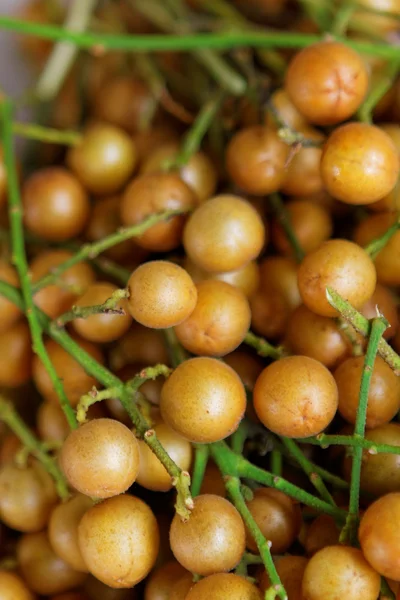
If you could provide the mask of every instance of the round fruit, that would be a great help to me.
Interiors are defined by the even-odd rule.
[[[70,484],[77,490],[86,495],[98,498],[108,498],[126,491],[135,480],[139,469],[139,452],[138,443],[133,433],[124,425],[116,420],[105,418],[100,418],[87,422],[69,434],[62,447],[60,457],[60,464]]]
[[[128,282],[129,297],[128,302],[128,308],[133,318],[146,327],[158,328],[167,328],[177,325],[189,317],[195,308],[197,300],[197,290],[191,278],[186,271],[179,266],[166,261],[152,261],[140,265],[132,274]]]
[[[266,427],[276,434],[294,438],[306,437],[320,433],[329,425],[335,415],[338,404],[338,390],[334,379],[329,370],[316,360],[305,356],[291,356],[272,363],[262,371],[255,384],[253,396],[254,407],[259,418]]]
[[[218,573],[205,578],[201,580],[192,587],[184,600],[206,600],[211,598],[214,600],[225,600],[229,597],[229,600],[261,600],[262,596],[260,591],[257,587],[241,576],[230,573]]]
[[[211,443],[225,438],[233,433],[237,428],[244,414],[246,406],[246,395],[244,387],[239,377],[233,369],[217,359],[204,357],[197,357],[186,361],[179,365],[165,382],[162,390],[160,406],[162,416],[165,422],[182,436],[193,442],[204,443]]]
[[[219,496],[206,494],[198,496],[194,499],[194,507],[187,522],[182,521],[179,515],[175,515],[170,527],[170,544],[175,557],[187,570],[204,576],[231,570],[238,564],[245,549],[245,528],[239,512],[229,501]]]
[[[4,570],[0,570],[0,580],[1,600],[35,600],[35,596],[30,590],[22,578],[18,574],[11,571]]]

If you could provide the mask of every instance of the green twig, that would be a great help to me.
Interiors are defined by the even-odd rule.
[[[52,272],[41,279],[32,286],[33,293],[37,293],[41,289],[57,282],[60,275],[74,265],[88,259],[95,259],[99,254],[121,242],[141,235],[153,226],[175,216],[184,214],[188,211],[176,210],[169,210],[151,215],[136,225],[121,229],[115,233],[91,244],[85,244],[69,259],[52,270]]]
[[[370,322],[355,309],[334,290],[332,288],[328,287],[326,292],[328,301],[340,314],[348,322],[360,333],[365,337],[368,337],[370,333]],[[384,339],[380,339],[378,346],[378,353],[389,365],[392,368],[396,375],[400,375],[400,357],[387,343]]]
[[[189,51],[201,48],[220,50],[229,50],[233,48],[250,46],[256,48],[302,48],[318,42],[324,39],[319,35],[277,31],[269,32],[238,31],[219,33],[202,33],[169,35],[161,34],[121,35],[112,34],[80,33],[68,30],[58,26],[35,23],[0,15],[0,28],[55,41],[71,41],[78,47],[90,50],[100,47],[111,50],[122,50],[136,52]],[[382,43],[372,43],[350,40],[338,37],[337,40],[360,52],[389,60],[398,57],[398,46]]]
[[[41,443],[32,433],[18,414],[10,401],[6,400],[4,397],[0,397],[0,421],[4,422],[19,439],[27,450],[38,459],[49,474],[54,480],[58,494],[63,501],[69,497],[69,491],[64,477],[57,464],[56,460],[45,451]]]
[[[199,495],[204,477],[205,472],[209,457],[209,449],[207,445],[201,444],[195,444],[195,454],[193,470],[192,477],[191,492],[193,498]]]
[[[262,337],[256,336],[253,332],[249,331],[246,335],[243,341],[257,351],[257,354],[263,357],[268,357],[277,360],[283,356],[283,350],[272,345]]]
[[[82,134],[75,131],[61,130],[42,126],[32,123],[26,123],[14,121],[12,127],[15,135],[30,139],[47,143],[52,143],[70,146],[74,146],[80,143],[82,139]]]
[[[56,96],[60,90],[71,68],[79,50],[76,44],[66,41],[64,36],[63,42],[61,39],[53,50],[40,76],[36,86],[36,95],[40,100],[45,101],[50,100]],[[65,31],[72,31],[76,33],[83,32],[86,28],[97,3],[97,0],[74,0],[70,3],[67,17],[63,25]]]
[[[383,97],[391,88],[398,74],[400,66],[400,62],[398,58],[390,61],[388,63],[380,74],[378,79],[374,83],[358,112],[358,116],[361,121],[371,124],[373,111],[376,106]]]
[[[332,25],[331,30],[332,35],[337,36],[345,35],[351,18],[356,8],[357,4],[355,0],[343,0],[342,5],[336,12],[333,21]]]
[[[371,241],[364,249],[371,258],[375,259],[379,253],[387,244],[400,228],[400,222],[397,220],[394,224],[387,229],[382,236]]]
[[[381,579],[381,584],[379,600],[395,600],[395,595],[392,591],[386,579],[382,576]]]
[[[11,101],[3,99],[0,105],[2,120],[2,131],[4,158],[8,179],[9,211],[11,230],[12,262],[16,267],[20,280],[25,312],[31,332],[33,350],[41,360],[59,397],[60,403],[71,429],[77,427],[75,414],[65,393],[61,380],[59,379],[44,345],[42,329],[34,302],[25,247],[22,206],[18,185],[18,179],[13,152],[12,123],[13,109]]]
[[[303,259],[305,255],[303,250],[294,232],[285,206],[279,194],[278,193],[274,193],[269,196],[269,201],[276,218],[284,230],[286,237],[292,248],[296,260],[299,264]]]
[[[274,449],[276,450],[272,450],[271,455],[271,469],[270,467],[271,473],[272,473],[276,476],[281,476],[282,474],[282,464],[283,462],[282,457],[282,453],[278,450]]]
[[[167,347],[170,360],[173,367],[176,367],[187,359],[188,357],[187,353],[179,342],[173,328],[170,328],[163,330],[164,339]]]
[[[94,404],[101,401],[112,398],[118,398],[120,393],[119,388],[111,388],[98,391],[94,386],[89,393],[82,396],[81,397],[78,404],[76,408],[76,413],[77,421],[81,424],[85,422],[87,417],[87,413],[90,407]]]
[[[314,437],[304,438],[297,440],[300,443],[310,444],[319,446],[325,449],[333,445],[355,447],[359,446],[373,455],[381,453],[400,455],[400,446],[397,446],[385,444],[381,444],[365,439],[356,439],[352,436],[348,435],[320,434]]]
[[[56,318],[54,322],[57,327],[64,327],[67,323],[79,318],[82,319],[86,319],[93,315],[99,314],[101,313],[122,315],[126,314],[123,308],[118,306],[118,303],[129,296],[128,290],[124,289],[119,289],[114,291],[110,297],[103,304],[88,306],[80,306],[76,305],[72,306],[71,310]]]
[[[364,439],[368,404],[369,389],[375,361],[377,354],[379,341],[380,341],[384,332],[388,328],[388,323],[382,316],[372,319],[370,336],[365,358],[361,381],[358,406],[354,431],[354,440]],[[345,525],[341,533],[340,540],[344,543],[349,541],[355,545],[357,538],[357,526],[359,506],[360,484],[360,480],[363,450],[360,445],[356,445],[353,451],[350,489],[349,512]]]
[[[248,421],[245,419],[241,421],[241,422],[238,428],[235,432],[231,437],[231,447],[234,452],[239,455],[243,454],[244,445],[246,440],[249,435],[250,430]]]
[[[225,485],[233,503],[239,512],[248,530],[256,542],[262,560],[276,594],[282,600],[287,600],[287,595],[274,564],[271,553],[271,542],[267,541],[261,531],[249,509],[242,495],[239,477],[227,476]]]
[[[319,473],[315,469],[313,463],[307,459],[294,440],[289,438],[281,437],[280,439],[291,455],[298,463],[303,470],[308,476],[312,484],[319,493],[322,499],[336,507],[336,504],[330,493],[326,487]]]

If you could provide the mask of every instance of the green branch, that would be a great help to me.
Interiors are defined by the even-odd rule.
[[[282,358],[283,354],[283,350],[272,345],[262,337],[256,336],[253,332],[249,331],[244,338],[243,342],[256,350],[258,355],[271,358],[275,360]]]
[[[398,74],[400,66],[400,61],[398,57],[395,59],[391,59],[385,67],[377,80],[375,81],[366,98],[358,111],[358,116],[361,121],[370,124],[372,123],[372,114],[375,107],[392,86]]]
[[[191,492],[193,498],[199,495],[209,457],[209,449],[207,445],[203,444],[194,444],[195,453],[194,462],[192,475]]]
[[[318,436],[299,439],[298,442],[308,444],[320,446],[321,448],[325,449],[333,445],[355,447],[359,446],[373,455],[381,453],[400,455],[400,446],[384,444],[379,444],[365,439],[357,439],[352,436],[342,435],[319,434]]]
[[[64,327],[67,323],[79,318],[86,319],[93,315],[102,313],[109,314],[124,315],[125,311],[122,307],[118,307],[118,303],[129,296],[128,290],[124,289],[119,289],[114,291],[110,297],[103,304],[88,306],[80,306],[76,305],[72,306],[71,310],[58,317],[54,320],[54,324],[58,327]]]
[[[379,343],[385,330],[387,329],[388,323],[382,316],[372,319],[370,336],[365,358],[361,381],[358,406],[354,431],[354,440],[364,439],[368,404],[368,400],[370,384]],[[356,445],[353,452],[352,463],[349,508],[349,513],[340,537],[341,542],[345,543],[349,541],[354,545],[357,540],[357,525],[359,508],[360,480],[363,450],[360,445]]]
[[[375,259],[379,253],[387,244],[390,240],[400,228],[400,222],[397,221],[385,231],[383,235],[371,241],[364,249],[371,258]]]
[[[54,480],[58,494],[63,501],[69,497],[69,491],[64,477],[57,464],[56,460],[45,451],[41,442],[37,439],[17,413],[12,403],[7,400],[3,397],[0,397],[0,421],[4,422],[19,439],[22,443],[25,449],[39,461]]]
[[[201,48],[224,50],[249,46],[255,48],[302,48],[321,41],[323,37],[319,35],[287,32],[257,32],[239,31],[220,33],[203,33],[166,35],[162,34],[126,35],[83,33],[73,32],[57,26],[40,24],[16,19],[5,16],[0,16],[0,28],[54,41],[69,41],[81,48],[92,50],[99,47],[110,50],[122,50],[136,52],[189,51]],[[398,47],[384,43],[371,43],[335,38],[339,41],[360,52],[389,60],[398,57]]]
[[[326,293],[328,301],[332,307],[336,309],[344,319],[350,323],[357,331],[365,337],[368,337],[370,333],[370,322],[355,309],[334,290],[328,286]],[[400,375],[400,357],[387,343],[384,339],[380,339],[378,345],[378,353],[388,364],[392,368],[396,375]]]
[[[141,235],[153,226],[167,220],[171,217],[184,214],[189,211],[177,210],[170,210],[158,213],[149,216],[140,223],[120,230],[98,241],[91,244],[85,244],[69,259],[52,270],[52,272],[41,279],[32,286],[33,294],[37,293],[40,289],[56,283],[61,274],[74,265],[85,260],[95,259],[99,254],[121,242]]]
[[[13,133],[18,136],[33,140],[40,141],[46,143],[52,143],[70,146],[74,146],[80,143],[82,139],[82,134],[75,131],[61,130],[42,126],[32,123],[26,123],[14,121],[12,125]]]
[[[274,193],[269,196],[269,201],[276,218],[282,227],[289,243],[292,248],[295,258],[298,263],[301,263],[305,255],[303,250],[292,227],[291,221],[285,205],[278,193]]]
[[[3,99],[0,106],[2,121],[2,133],[4,156],[4,160],[7,172],[8,181],[9,213],[11,229],[12,262],[16,267],[20,281],[25,313],[27,318],[32,338],[32,346],[34,353],[38,355],[44,366],[58,395],[62,409],[71,428],[77,428],[77,423],[75,414],[65,393],[62,382],[58,377],[45,347],[42,328],[33,299],[33,293],[30,278],[25,246],[22,207],[18,184],[18,179],[13,150],[12,123],[13,109],[11,101]]]

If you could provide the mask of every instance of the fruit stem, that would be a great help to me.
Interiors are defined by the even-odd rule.
[[[15,135],[45,143],[52,143],[70,146],[74,146],[80,143],[82,138],[82,134],[76,131],[62,130],[46,127],[32,123],[25,123],[17,121],[14,121],[12,127],[13,131]]]
[[[388,583],[386,579],[382,576],[381,579],[381,584],[379,600],[395,600],[395,596]]]
[[[399,72],[400,63],[399,59],[394,58],[388,62],[377,80],[372,87],[358,112],[359,120],[369,124],[372,124],[372,114],[375,107],[383,97],[390,89]]]
[[[35,93],[37,98],[43,101],[48,101],[57,96],[68,74],[79,51],[78,47],[74,44],[70,42],[60,40],[53,49],[41,74],[37,83]],[[92,14],[97,4],[97,0],[73,0],[69,7],[67,16],[62,28],[77,33],[83,32],[89,23]]]
[[[122,299],[128,298],[129,294],[128,289],[119,289],[114,291],[110,297],[103,303],[98,305],[84,306],[78,306],[76,305],[72,306],[71,310],[54,319],[53,324],[58,327],[63,327],[68,323],[76,319],[86,319],[93,315],[104,313],[109,314],[124,315],[125,311],[122,307],[118,307],[118,305]]]
[[[4,422],[20,440],[25,448],[42,464],[45,469],[54,480],[59,497],[63,500],[67,499],[70,495],[66,481],[57,464],[56,460],[49,455],[43,448],[42,444],[30,430],[18,414],[15,409],[11,401],[9,401],[4,397],[0,395],[0,420]]]
[[[118,231],[98,241],[91,244],[85,244],[69,259],[52,270],[51,273],[41,279],[32,286],[32,290],[34,294],[43,288],[49,285],[56,283],[60,275],[74,265],[85,260],[97,258],[99,254],[121,242],[141,235],[153,226],[167,220],[171,217],[184,214],[189,211],[179,210],[170,210],[151,215],[139,223],[130,227],[122,228]]]
[[[275,216],[284,230],[286,237],[292,248],[295,258],[298,263],[301,263],[305,255],[303,250],[293,230],[289,215],[283,202],[281,197],[278,193],[274,193],[269,196],[269,201]]]
[[[294,440],[286,437],[280,437],[283,444],[289,452],[291,456],[295,458],[299,465],[308,476],[311,483],[319,493],[322,499],[333,506],[336,506],[335,501],[326,487],[324,482],[320,475],[316,470],[312,462],[307,459]]]
[[[274,360],[282,358],[283,354],[283,350],[279,347],[275,347],[262,337],[256,336],[253,332],[249,331],[246,335],[243,341],[257,351],[257,354],[263,357],[268,357]]]
[[[35,23],[9,17],[2,15],[0,19],[0,26],[4,29],[22,33],[44,39],[56,41],[62,40],[72,42],[78,47],[90,50],[101,48],[105,50],[122,50],[135,52],[164,51],[189,51],[201,48],[209,50],[229,50],[233,48],[249,46],[255,48],[302,48],[318,42],[324,39],[321,35],[274,31],[263,32],[243,31],[236,31],[220,33],[161,34],[120,35],[116,34],[101,34],[71,31],[58,26]],[[338,37],[337,40],[360,52],[389,60],[398,57],[398,46],[385,43],[356,41]]]
[[[330,32],[335,36],[341,36],[346,35],[347,28],[353,14],[357,6],[357,2],[353,0],[346,0],[342,2],[342,6],[337,10]]]
[[[223,98],[223,93],[219,91],[216,95],[203,105],[198,114],[192,126],[185,135],[182,145],[178,154],[170,166],[178,168],[183,167],[200,148],[202,140],[210,127],[217,113],[221,106]]]
[[[33,301],[33,293],[30,279],[25,246],[22,205],[19,191],[18,178],[14,157],[12,126],[13,106],[9,98],[4,98],[0,104],[2,124],[2,136],[5,166],[7,171],[9,213],[11,232],[12,261],[17,270],[21,286],[24,308],[32,338],[32,350],[41,360],[60,399],[60,403],[70,427],[75,429],[77,425],[75,414],[65,393],[63,385],[56,372],[44,345],[42,327],[37,314],[37,309]]]
[[[209,449],[207,445],[203,444],[194,444],[195,455],[192,476],[191,493],[193,498],[199,495],[205,472],[209,457]]]
[[[358,406],[353,438],[357,441],[364,438],[365,434],[369,389],[375,361],[377,355],[379,342],[388,326],[388,322],[380,315],[371,321],[371,331],[365,357],[361,381]],[[340,540],[343,544],[349,541],[354,545],[357,541],[357,527],[359,506],[360,484],[360,480],[363,450],[361,445],[356,445],[353,452],[352,463],[349,508],[349,513],[344,527],[341,533]]]
[[[241,493],[240,481],[238,477],[227,476],[225,479],[225,485],[233,503],[240,514],[248,530],[256,542],[259,552],[266,570],[270,579],[271,583],[275,588],[277,596],[283,600],[287,600],[287,595],[275,567],[271,553],[271,542],[267,541],[261,531],[258,525],[254,519]]]
[[[357,446],[361,446],[364,450],[368,450],[370,454],[376,454],[383,453],[400,455],[400,446],[384,444],[378,444],[367,439],[355,440],[351,435],[337,435],[319,434],[318,436],[306,438],[298,439],[298,443],[303,443],[317,445],[325,449],[332,445],[347,446],[353,447]]]
[[[355,309],[332,288],[328,287],[326,291],[327,298],[332,307],[336,309],[344,319],[350,323],[355,329],[365,337],[369,337],[371,325],[369,320],[367,319]],[[395,373],[396,375],[400,375],[400,357],[387,343],[384,339],[380,339],[378,345],[378,354],[385,360]]]
[[[390,240],[400,228],[400,221],[396,221],[393,225],[386,230],[382,236],[371,241],[364,249],[371,258],[371,259],[375,259],[379,253],[387,244]]]
[[[173,328],[168,328],[163,330],[164,339],[167,346],[168,351],[172,366],[175,368],[176,367],[183,362],[188,358],[187,354],[178,340],[175,332]]]
[[[282,453],[278,450],[272,450],[271,455],[271,472],[276,476],[281,476],[282,474],[282,470],[283,462]]]

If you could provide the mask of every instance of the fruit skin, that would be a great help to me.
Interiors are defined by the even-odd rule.
[[[334,130],[327,140],[323,150],[321,161],[321,173],[326,190],[335,198],[351,205],[367,205],[378,201],[391,192],[395,185],[399,174],[399,159],[397,150],[391,138],[383,131],[377,127],[363,123],[353,122],[341,126]]]
[[[232,570],[239,562],[245,549],[245,526],[237,509],[227,499],[211,494],[206,494],[195,497],[194,502],[194,507],[187,521],[183,521],[179,515],[175,515],[172,521],[170,531],[170,545],[176,559],[188,570],[204,576]]]
[[[360,308],[373,295],[376,284],[376,270],[373,262],[364,249],[352,242],[341,239],[332,239],[325,242],[316,250],[305,257],[300,265],[298,272],[298,286],[304,304],[312,311],[322,316],[337,317],[338,313],[330,304],[326,296],[326,288],[331,287],[356,308]]]
[[[303,577],[302,588],[304,600],[338,600],[342,598],[350,598],[354,600],[376,600],[379,594],[380,586],[380,576],[368,563],[359,549],[336,545],[326,547],[316,553],[307,564]]]
[[[100,498],[108,498],[124,492],[132,485],[136,478],[139,468],[139,450],[138,443],[133,433],[123,424],[113,419],[101,418],[87,422],[71,432],[63,444],[60,455],[60,464],[69,483],[78,491],[89,496]]]
[[[35,596],[29,589],[21,577],[15,572],[4,570],[0,570],[0,596],[1,600],[35,600]]]
[[[391,493],[383,496],[371,504],[367,509],[361,519],[358,534],[361,547],[365,557],[373,568],[377,570],[380,574],[391,579],[400,580],[400,531],[398,525],[400,517],[400,493]]]
[[[316,435],[327,427],[335,415],[338,404],[338,391],[334,378],[327,368],[314,359],[304,356],[291,356],[272,363],[262,371],[255,384],[253,395],[254,407],[258,417],[265,426],[273,432],[287,437],[298,438]]]
[[[357,111],[367,92],[369,80],[366,64],[358,53],[342,43],[330,41],[324,41],[309,46],[303,49],[296,54],[290,63],[286,73],[286,90],[290,99],[303,116],[307,118],[310,122],[319,125],[330,125],[338,123],[347,119]]]
[[[144,326],[157,329],[172,327],[178,325],[190,316],[195,308],[197,300],[197,292],[195,284],[188,273],[179,266],[167,261],[152,261],[143,264],[133,271],[127,286],[129,293],[128,308],[133,318]]]
[[[238,196],[228,195],[219,195],[200,205],[189,218],[186,224],[183,235],[183,243],[187,254],[191,261],[201,268],[211,273],[217,273],[233,271],[242,267],[249,262],[257,258],[263,247],[266,240],[266,229],[260,217],[251,204]]]
[[[232,573],[217,573],[201,580],[192,587],[184,600],[205,600],[209,599],[216,600],[262,600],[262,596],[260,590],[254,585],[242,577]]]
[[[197,357],[188,360],[178,366],[166,381],[162,389],[160,407],[162,418],[168,425],[182,436],[193,442],[204,443],[211,443],[225,438],[236,430],[244,414],[246,406],[246,394],[243,384],[235,371],[230,367],[217,359],[205,357]]]
[[[146,577],[154,565],[157,557],[159,546],[159,532],[156,519],[150,508],[141,499],[123,494],[106,500],[94,506],[86,512],[79,525],[78,530],[79,547],[89,570],[96,578],[113,588],[130,588]]]

